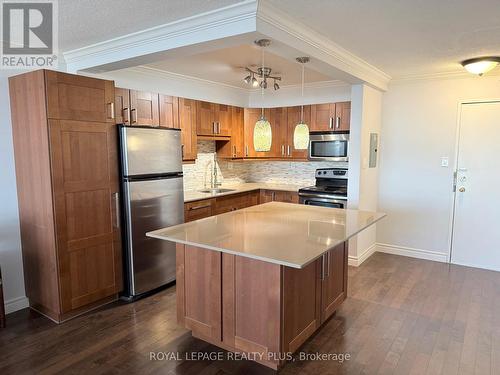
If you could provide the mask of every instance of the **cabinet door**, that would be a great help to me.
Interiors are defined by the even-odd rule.
[[[115,120],[116,124],[130,125],[130,90],[121,88],[115,88]]]
[[[333,131],[335,112],[335,103],[326,103],[324,104],[319,104],[311,105],[311,112],[310,131]]]
[[[307,149],[303,150],[295,149],[293,139],[294,131],[296,126],[301,120],[301,109],[300,105],[295,107],[288,107],[287,113],[288,131],[287,145],[286,156],[291,158],[298,159],[307,159],[308,151]],[[303,119],[306,124],[310,123],[311,114],[309,105],[305,105],[303,109]]]
[[[237,158],[244,158],[244,145],[245,147],[244,138],[244,123],[243,108],[239,107],[232,107],[232,118],[231,141],[231,149],[232,157]]]
[[[208,199],[206,200],[200,200],[198,201],[185,203],[184,207],[185,217],[185,222],[192,221],[211,216],[213,215],[213,211],[214,201],[213,199]]]
[[[320,281],[321,260],[310,264],[302,269],[298,269],[287,267],[283,267],[283,328],[284,343],[283,352],[295,352],[315,331],[321,324],[321,279]]]
[[[48,118],[66,120],[74,120],[98,122],[106,122],[115,123],[115,116],[114,85],[113,81],[109,81],[82,76],[78,76],[54,71],[45,71],[45,75],[47,91],[47,104]]]
[[[340,102],[336,103],[335,112],[335,120],[334,131],[349,131],[350,129],[351,102]]]
[[[114,123],[104,123],[58,120],[50,120],[49,125],[51,160],[53,179],[54,203],[58,259],[59,263],[61,304],[63,313],[89,304],[117,293],[121,290],[121,256],[119,208],[119,184],[118,180],[117,135]]]
[[[222,281],[221,264],[222,260],[220,251],[209,251],[192,246],[178,244],[176,252],[177,306],[178,322],[191,330],[196,337],[218,341],[222,341],[221,318],[222,305],[221,286]]]
[[[216,135],[223,136],[231,136],[232,124],[232,115],[231,106],[222,104],[215,104],[216,110],[216,114],[215,119],[216,123]]]
[[[196,131],[197,135],[205,135],[210,136],[215,134],[215,120],[216,105],[213,103],[202,101],[196,101],[197,114]]]
[[[260,119],[261,115],[261,109],[249,108],[244,108],[244,140],[245,144],[244,151],[244,157],[256,158],[259,157],[272,157],[273,143],[271,146],[271,151],[267,152],[259,152],[255,151],[253,140],[255,123]],[[273,135],[273,142],[277,142],[274,138],[276,130],[270,120],[271,118],[271,109],[265,109],[264,114],[266,118],[270,121]]]
[[[298,193],[294,192],[286,191],[276,191],[274,196],[274,200],[279,202],[292,203],[299,203],[299,200]]]
[[[184,161],[195,160],[197,156],[197,147],[196,124],[196,101],[189,99],[179,98],[179,123],[181,131],[182,156]]]
[[[160,94],[159,97],[159,123],[160,127],[171,128],[179,129],[179,120],[178,101],[177,97]]]
[[[259,203],[261,204],[265,203],[272,202],[275,200],[275,192],[271,190],[261,190],[260,194],[260,198]]]
[[[130,91],[131,120],[132,125],[149,126],[159,126],[159,115],[158,94],[143,91],[131,90]]]
[[[327,253],[324,258],[325,263],[324,278],[322,282],[321,319],[322,323],[331,316],[345,299],[347,296],[347,247],[345,243],[342,243]]]
[[[273,139],[272,148],[269,156],[279,158],[286,157],[288,139],[287,120],[287,107],[277,107],[270,110],[271,114],[270,119],[272,125],[273,133]]]

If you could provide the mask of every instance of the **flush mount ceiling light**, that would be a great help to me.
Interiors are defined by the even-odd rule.
[[[304,150],[308,148],[309,142],[309,129],[308,125],[304,122],[304,107],[302,103],[301,108],[301,115],[300,122],[295,126],[293,138],[294,148],[300,150]],[[302,77],[301,90],[302,102],[304,95],[304,86],[305,68],[305,64],[310,61],[309,57],[299,57],[295,60],[302,65]]]
[[[496,56],[491,56],[489,57],[483,57],[468,59],[462,62],[461,65],[469,72],[481,76],[495,68],[500,62],[500,57]]]
[[[281,77],[277,75],[273,75],[271,67],[266,67],[263,65],[256,70],[246,66],[245,70],[249,73],[244,79],[244,83],[250,84],[254,87],[259,87],[266,89],[268,86],[268,80],[272,78],[274,82],[273,86],[274,90],[278,90],[280,87],[276,81],[281,81]],[[269,39],[261,39],[254,42],[257,45],[262,48],[269,46],[271,42]],[[257,78],[254,77],[258,77],[260,80],[260,83]]]
[[[271,150],[272,140],[272,129],[269,121],[265,118],[264,113],[264,89],[268,86],[265,75],[263,79],[260,83],[262,102],[261,116],[259,120],[255,123],[254,128],[253,140],[254,146],[255,151],[260,152],[267,152]],[[270,44],[270,40],[266,39],[262,39],[254,42],[261,47],[262,51],[262,66],[258,69],[263,73],[265,68],[264,63],[264,48]],[[251,73],[255,73],[251,71]],[[270,68],[269,71],[270,74]]]

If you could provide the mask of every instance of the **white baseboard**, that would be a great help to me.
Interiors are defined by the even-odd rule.
[[[376,243],[376,251],[386,253],[416,258],[429,260],[448,263],[448,254],[432,251],[414,248],[393,245],[380,243]]]
[[[357,267],[359,266],[375,252],[376,252],[377,248],[376,244],[373,244],[362,253],[361,255],[357,256],[353,256],[349,255],[348,260],[348,265]]]
[[[29,301],[27,297],[26,296],[23,296],[15,298],[5,301],[5,310],[6,314],[8,314],[25,308],[29,307]]]

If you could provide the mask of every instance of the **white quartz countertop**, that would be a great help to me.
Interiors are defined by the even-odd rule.
[[[339,209],[278,202],[270,202],[166,228],[147,233],[147,236],[251,258],[295,268],[302,268],[317,259],[330,249],[347,240],[387,215],[382,213],[345,209]]]
[[[189,202],[204,199],[233,194],[252,191],[261,189],[274,190],[297,192],[302,186],[287,184],[259,183],[244,183],[236,185],[228,185],[220,186],[220,188],[227,189],[232,189],[232,191],[213,194],[209,193],[203,193],[197,190],[190,190],[184,191],[184,202]]]

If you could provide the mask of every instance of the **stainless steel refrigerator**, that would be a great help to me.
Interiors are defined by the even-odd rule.
[[[121,157],[122,201],[124,245],[124,265],[125,269],[124,298],[132,300],[175,280],[175,243],[146,237],[146,232],[178,224],[184,222],[184,210],[182,164],[180,131],[176,129],[169,129],[145,127],[119,126]]]

